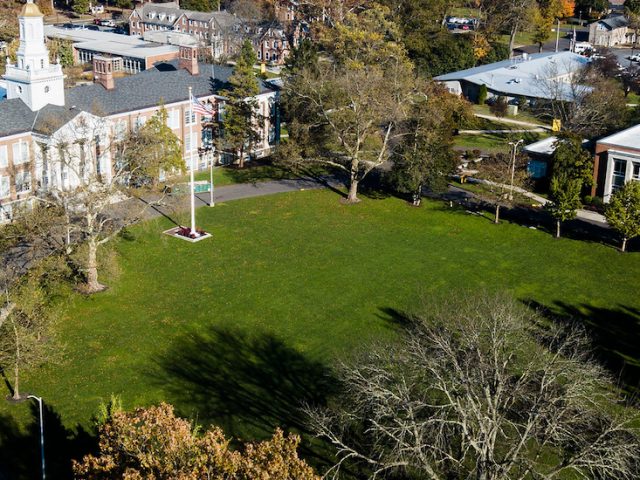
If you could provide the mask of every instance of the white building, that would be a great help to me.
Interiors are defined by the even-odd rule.
[[[95,174],[108,182],[117,161],[117,154],[111,146],[129,130],[138,128],[163,105],[168,115],[168,125],[182,142],[184,156],[188,166],[193,158],[197,169],[207,168],[211,162],[230,160],[223,155],[204,154],[204,147],[212,147],[221,125],[221,112],[225,99],[219,92],[229,87],[228,80],[233,68],[200,64],[197,60],[197,46],[180,46],[178,60],[158,64],[153,68],[131,76],[114,77],[116,57],[94,56],[94,83],[63,89],[63,72],[58,64],[50,64],[44,41],[43,18],[37,6],[29,1],[20,14],[21,42],[16,65],[9,65],[5,77],[8,95],[6,100],[0,100],[0,222],[10,219],[15,206],[51,189],[71,189],[78,185],[83,175]],[[251,153],[252,158],[268,155],[279,139],[278,89],[261,80],[256,98],[260,114],[261,138]],[[217,113],[208,118],[191,112],[188,95],[189,87],[201,102],[209,103]]]
[[[594,174],[594,184],[592,194],[601,196],[606,203],[614,191],[630,181],[640,181],[640,124],[603,138],[597,141],[595,151]]]

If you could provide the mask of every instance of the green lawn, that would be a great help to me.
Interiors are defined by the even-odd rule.
[[[439,202],[426,201],[423,208],[413,208],[397,198],[365,199],[357,206],[343,206],[331,191],[307,191],[237,201],[197,210],[198,224],[213,233],[213,238],[194,245],[160,234],[173,224],[162,218],[133,227],[115,246],[120,258],[118,273],[103,279],[111,288],[90,298],[76,295],[64,310],[61,334],[66,344],[65,362],[30,373],[23,381],[23,390],[40,394],[56,415],[47,420],[51,444],[75,452],[59,422],[69,429],[86,429],[99,403],[114,393],[121,395],[126,409],[166,400],[176,405],[179,413],[203,423],[216,422],[230,434],[246,438],[262,437],[276,425],[305,430],[296,406],[302,401],[323,402],[331,386],[326,366],[372,341],[393,338],[397,329],[397,313],[413,307],[420,296],[428,303],[433,297],[458,291],[507,290],[521,300],[536,302],[564,315],[585,315],[600,335],[599,341],[615,360],[626,359],[632,366],[626,370],[636,373],[640,298],[628,282],[640,278],[640,253],[620,254],[610,246],[592,242],[553,238],[548,233],[508,223],[495,226],[487,216],[472,215]],[[7,455],[37,455],[37,437],[21,434],[19,425],[32,419],[27,405],[0,404],[0,466]],[[22,476],[33,479],[32,470]]]

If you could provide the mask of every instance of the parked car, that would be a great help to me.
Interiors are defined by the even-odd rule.
[[[85,28],[88,30],[96,31],[100,31],[100,30],[99,26],[95,25],[87,25]]]
[[[574,53],[581,54],[583,54],[593,50],[593,46],[588,42],[577,42],[574,46]]]
[[[100,20],[99,24],[102,26],[111,27],[115,27],[116,25],[115,21],[112,19],[102,19],[104,20]]]
[[[627,58],[631,61],[634,62],[640,62],[640,54],[634,54]]]

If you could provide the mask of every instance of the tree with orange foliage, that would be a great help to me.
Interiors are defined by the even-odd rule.
[[[566,18],[571,17],[574,15],[575,11],[575,1],[573,0],[560,0],[562,8],[561,10],[562,14],[562,18]]]
[[[197,480],[201,479],[220,480],[277,479],[282,480],[320,480],[311,467],[298,457],[297,448],[301,439],[295,434],[286,435],[278,428],[271,439],[246,445],[240,450],[233,450],[221,429],[214,426],[203,432],[195,427],[193,423],[175,416],[173,406],[163,403],[158,406],[138,409],[129,413],[118,411],[110,412],[103,424],[99,428],[99,456],[88,455],[80,462],[74,461],[73,468],[76,480],[104,480],[118,478],[125,480]]]

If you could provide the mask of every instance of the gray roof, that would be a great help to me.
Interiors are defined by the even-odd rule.
[[[51,133],[51,123],[54,118],[57,124],[66,123],[83,110],[103,117],[157,106],[161,101],[166,104],[188,100],[188,86],[192,87],[194,96],[199,97],[212,96],[229,87],[228,80],[233,70],[231,67],[206,64],[199,64],[199,75],[192,75],[184,69],[177,69],[177,61],[158,64],[153,68],[134,75],[115,79],[115,89],[107,90],[99,84],[82,85],[65,90],[65,107],[47,105],[38,112],[33,112],[19,99],[0,101],[0,137],[18,133],[32,131],[45,134]],[[259,79],[260,93],[276,91],[275,87]]]
[[[640,124],[598,140],[598,143],[604,143],[609,145],[632,149],[640,150]]]
[[[627,19],[624,15],[617,15],[611,17],[599,20],[597,23],[605,25],[609,30],[626,27],[629,23]]]
[[[588,59],[572,52],[559,52],[557,53],[545,53],[529,55],[525,58],[507,60],[442,75],[435,77],[436,81],[466,81],[478,85],[486,85],[488,89],[495,92],[512,96],[522,96],[536,98],[549,98],[553,95],[559,94],[567,100],[573,100],[568,84],[561,82],[554,86],[554,91],[550,92],[545,80],[549,80],[576,72],[588,63]]]

